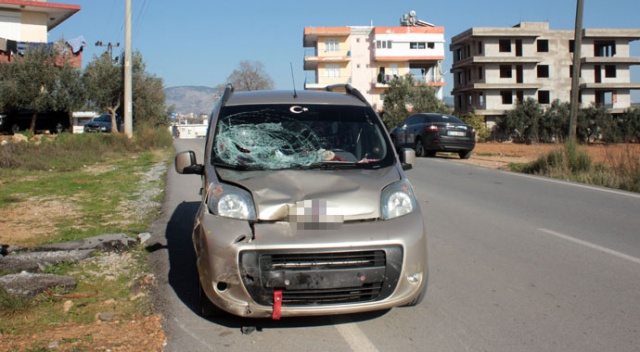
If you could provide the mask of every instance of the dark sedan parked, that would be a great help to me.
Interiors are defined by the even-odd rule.
[[[476,143],[476,132],[474,128],[467,125],[457,117],[449,115],[437,113],[419,113],[411,116],[406,120],[391,130],[391,137],[397,150],[407,147],[414,148],[416,152],[416,156],[433,156],[438,152],[455,152],[463,159],[468,159],[471,155]]]
[[[110,114],[104,114],[94,118],[88,122],[84,126],[84,132],[111,132],[112,123]],[[116,115],[116,119],[118,122],[118,130],[121,131],[121,124]]]

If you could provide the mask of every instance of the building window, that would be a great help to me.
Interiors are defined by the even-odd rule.
[[[540,78],[548,78],[549,76],[549,66],[547,65],[538,65],[537,68],[537,77]]]
[[[340,66],[338,65],[326,65],[325,68],[325,77],[330,78],[339,78],[340,76]]]
[[[435,47],[435,43],[433,42],[429,42],[428,41],[427,46],[430,49],[434,49]]]
[[[537,40],[537,51],[540,52],[549,52],[549,41],[547,40]]]
[[[502,98],[502,104],[505,105],[512,105],[513,103],[513,99],[512,92],[510,91],[501,91],[500,94]]]
[[[325,39],[325,52],[339,52],[339,40],[337,39]]]
[[[499,51],[502,52],[511,52],[511,41],[508,39],[502,39],[500,40],[499,41]]]
[[[500,65],[500,78],[511,78],[512,76],[512,69],[511,65]]]
[[[478,44],[477,50],[479,55],[483,53],[483,44],[480,40],[477,44]]]
[[[386,41],[378,40],[376,42],[376,48],[379,49],[391,49],[392,47],[392,41],[390,40]]]
[[[424,42],[410,42],[410,49],[425,49],[426,47],[426,43]]]
[[[614,65],[605,65],[605,77],[610,78],[615,78],[616,76],[616,66]]]
[[[543,104],[550,104],[550,92],[548,91],[540,90],[542,91],[538,91],[538,103]]]
[[[599,57],[611,57],[615,56],[616,52],[616,45],[615,41],[595,41],[594,44],[594,56]]]
[[[478,67],[478,78],[479,80],[483,80],[483,67]]]
[[[569,52],[572,53],[575,51],[575,42],[574,40],[570,40],[569,43]]]

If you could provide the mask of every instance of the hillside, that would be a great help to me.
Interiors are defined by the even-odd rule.
[[[209,114],[213,108],[217,98],[216,93],[217,89],[213,87],[195,86],[165,87],[166,101],[167,106],[175,105],[175,112],[179,114],[187,114],[191,113],[200,114]]]

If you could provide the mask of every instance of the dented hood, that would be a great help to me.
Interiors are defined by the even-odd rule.
[[[380,197],[382,189],[386,186],[400,179],[400,174],[394,166],[381,169],[316,170],[293,170],[239,171],[219,168],[217,172],[221,180],[237,184],[242,186],[251,192],[254,199],[258,220],[269,221],[285,220],[288,216],[290,207],[299,202],[313,200],[325,201],[338,214],[344,217],[344,221],[380,218]]]

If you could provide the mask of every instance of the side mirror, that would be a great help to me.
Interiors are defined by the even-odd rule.
[[[415,150],[414,150],[410,148],[403,148],[400,153],[400,160],[402,164],[403,170],[409,170],[413,168],[416,164],[416,157]]]
[[[204,175],[204,165],[196,163],[196,154],[192,151],[184,151],[176,154],[174,162],[176,172],[180,174],[195,174]]]

